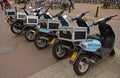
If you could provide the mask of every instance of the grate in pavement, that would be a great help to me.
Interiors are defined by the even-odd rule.
[[[17,44],[8,44],[4,45],[0,45],[0,53],[8,53],[15,52],[15,50],[17,46]]]

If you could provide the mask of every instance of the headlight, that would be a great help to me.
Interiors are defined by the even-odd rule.
[[[37,13],[34,13],[35,16]]]
[[[33,6],[29,6],[29,9],[33,8],[31,7]]]

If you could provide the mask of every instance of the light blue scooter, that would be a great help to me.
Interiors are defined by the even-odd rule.
[[[57,34],[56,36],[57,32],[58,31],[53,31],[49,29],[40,29],[37,34],[34,40],[34,43],[35,47],[39,48],[37,49],[42,49],[47,47],[47,46],[51,44],[51,45],[54,44],[57,38]],[[63,10],[61,11],[52,17],[53,18],[57,17],[62,25],[63,26],[70,26],[70,22],[68,21],[66,17],[62,16],[62,14],[63,14],[65,10]]]
[[[65,58],[69,53],[70,55],[72,51],[69,51],[72,49],[73,51],[74,47],[73,43],[70,42],[70,41],[58,39],[55,44],[54,44],[52,48],[52,52],[53,56],[57,59],[61,59]],[[90,12],[88,11],[84,12],[83,12],[78,15],[70,20],[70,23],[72,21],[76,21],[76,22],[79,28],[80,27],[86,27],[88,32],[86,33],[89,34],[90,34],[91,30],[91,28],[90,28],[88,23],[87,22],[83,17],[88,13]],[[74,42],[75,44],[76,45],[77,45],[81,42],[79,40],[78,42]],[[60,18],[59,17],[59,19],[60,19]],[[68,33],[68,35],[69,35],[69,34]]]
[[[86,41],[80,42],[81,43],[77,46],[76,47],[75,45],[76,49],[74,49],[74,51],[70,59],[70,63],[73,64],[73,68],[76,74],[81,75],[87,72],[90,66],[90,63],[95,63],[100,59],[102,59],[102,56],[106,54],[110,54],[108,55],[113,56],[115,55],[114,45],[115,41],[115,34],[112,28],[109,24],[106,24],[106,22],[110,21],[112,18],[118,16],[116,15],[112,15],[114,16],[109,16],[101,19],[91,25],[91,26],[95,26],[98,25],[98,27],[100,34],[92,35],[88,35],[88,39]]]

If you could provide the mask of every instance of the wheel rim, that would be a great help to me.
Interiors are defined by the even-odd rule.
[[[21,32],[21,29],[17,28],[16,26],[20,27],[22,25],[18,23],[16,23],[15,25],[14,23],[13,30],[13,31],[17,33]]]
[[[43,39],[39,38],[38,39],[36,42],[37,46],[40,47],[45,47],[47,43],[47,41]]]
[[[62,47],[60,46],[59,45],[56,49],[56,53],[58,57],[63,57],[65,54],[65,50],[60,48]]]
[[[85,72],[86,72],[89,67],[89,63],[87,63],[88,59],[87,57],[83,57],[80,61],[78,67],[79,71],[84,73]]]
[[[28,31],[26,34],[27,39],[32,40],[35,38],[34,32],[36,31]]]

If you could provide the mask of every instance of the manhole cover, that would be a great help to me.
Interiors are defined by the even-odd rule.
[[[15,50],[17,46],[17,44],[9,44],[5,45],[0,45],[0,53],[13,52],[15,52]]]

